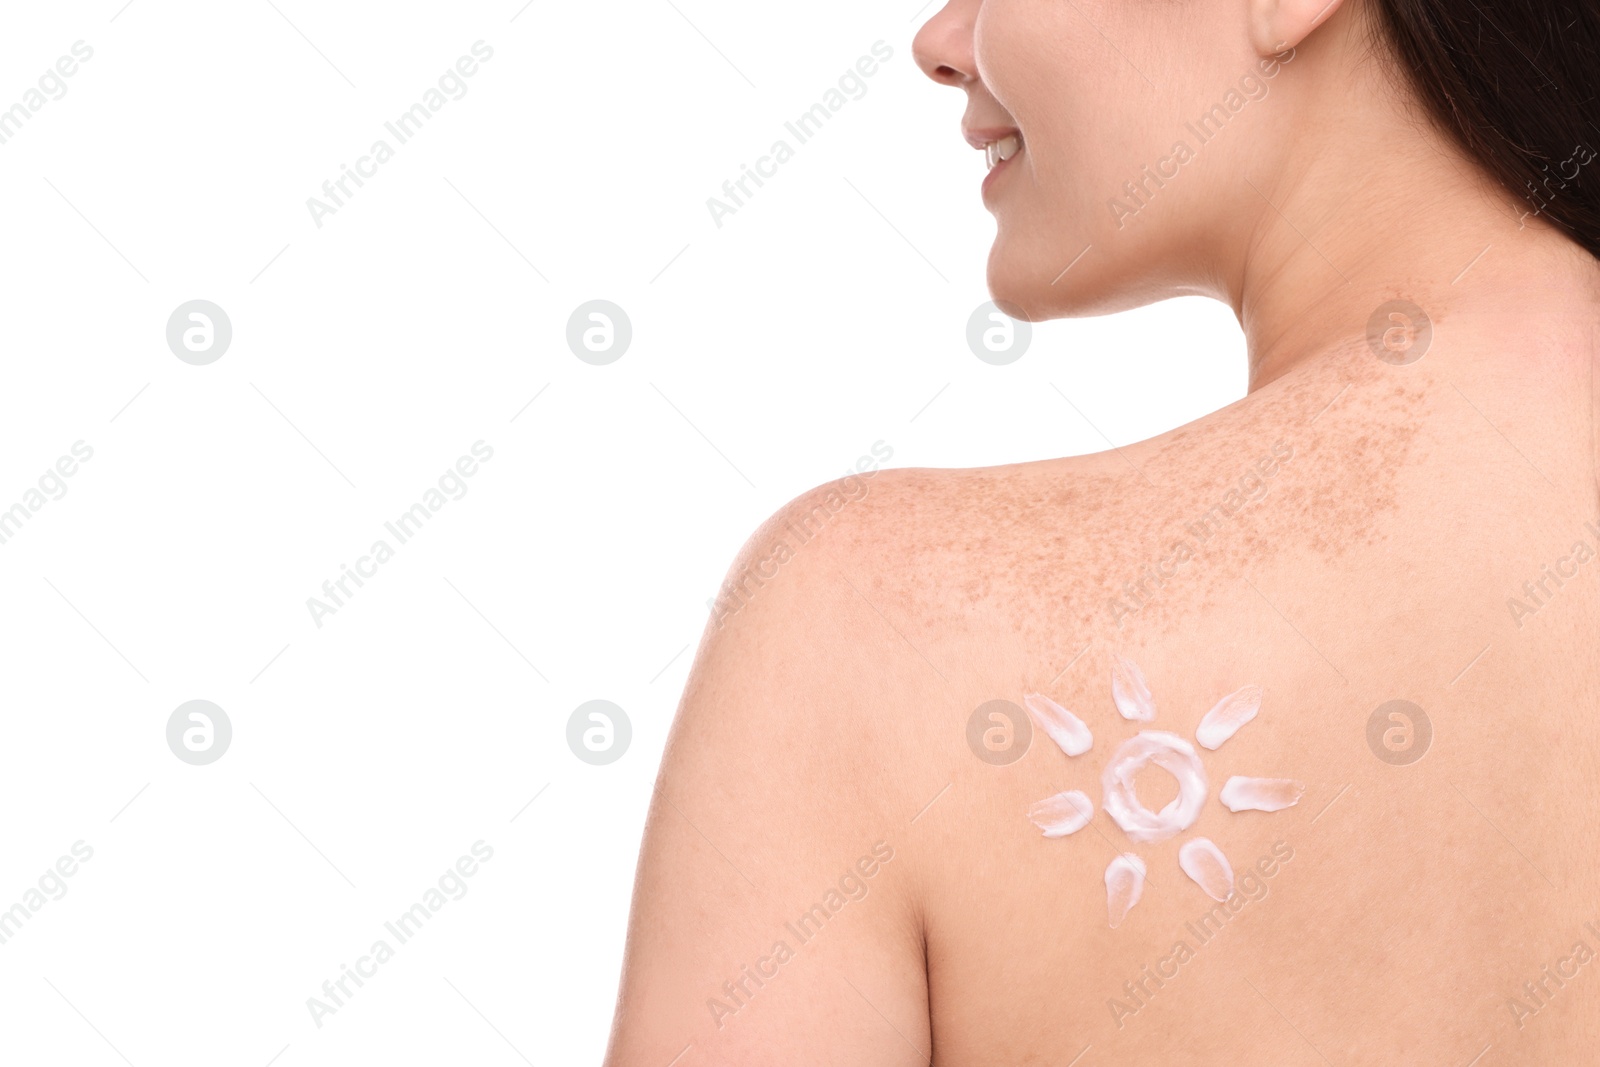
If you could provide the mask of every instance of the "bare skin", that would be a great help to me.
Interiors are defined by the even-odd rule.
[[[918,59],[935,79],[964,88],[980,125],[1021,125],[1029,148],[989,196],[1001,228],[990,272],[996,296],[1041,318],[1187,290],[1228,300],[1250,340],[1252,390],[1242,402],[1156,439],[1102,454],[978,471],[895,470],[804,494],[755,534],[729,575],[744,597],[707,630],[667,748],[642,852],[609,1064],[628,1067],[704,1064],[1542,1064],[1587,1062],[1600,1040],[1600,447],[1596,432],[1600,273],[1595,260],[1476,173],[1443,139],[1404,136],[1394,91],[1353,78],[1356,7],[1239,2],[1240,39],[1261,55],[1296,46],[1295,82],[1274,86],[1286,115],[1264,116],[1245,158],[1216,152],[1150,211],[1216,199],[1241,172],[1263,174],[1254,210],[1237,208],[1116,244],[1106,233],[1058,234],[1067,259],[1098,237],[1105,269],[1052,289],[1028,213],[1054,195],[1048,131],[1030,124],[1015,60],[1006,108],[984,79],[983,19],[1035,14],[1024,0],[957,0],[918,36]],[[1188,737],[1216,699],[1251,682],[1265,688],[1261,715],[1204,760],[1211,788],[1197,823],[1172,840],[1134,844],[1103,810],[1076,835],[1047,840],[1025,815],[1035,801],[1069,788],[1100,800],[1099,774],[1114,746],[1146,726]],[[1095,735],[1093,750],[1070,759],[1039,731],[1014,763],[986,763],[967,741],[975,709],[1041,692],[1075,712]],[[1367,339],[1373,309],[1400,295],[1427,309],[1434,331],[1421,359],[1383,361]],[[1247,882],[1223,911],[1178,869],[1178,844],[1196,834],[1213,839]],[[1276,813],[1227,811],[1216,792],[1229,775],[1293,778],[1307,787],[1300,804]],[[1139,854],[1150,870],[1143,898],[1116,930],[1108,924],[1104,870],[1123,851]],[[1110,698],[1113,652],[1142,665],[1159,715],[1150,725],[1124,721]],[[1395,699],[1421,707],[1433,736],[1368,740],[1373,711]],[[1138,778],[1140,799],[1159,809],[1177,788],[1155,769]],[[1114,4],[1077,6],[1119,41]],[[1316,133],[1275,136],[1277,122]]]

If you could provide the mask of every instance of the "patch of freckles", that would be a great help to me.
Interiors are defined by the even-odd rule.
[[[896,626],[920,623],[933,627],[949,622],[950,609],[996,597],[997,578],[988,562],[1003,557],[1012,538],[995,516],[1001,512],[1003,495],[995,472],[976,470],[892,470],[877,475],[871,492],[853,509],[845,538],[851,543],[849,577]]]
[[[1331,419],[1326,430],[1315,435],[1308,446],[1308,471],[1297,471],[1285,485],[1285,510],[1299,520],[1292,526],[1302,531],[1303,543],[1325,560],[1336,559],[1353,548],[1370,547],[1384,540],[1384,520],[1400,510],[1399,478],[1403,470],[1425,458],[1417,449],[1424,419],[1422,396],[1398,391],[1377,402],[1390,410],[1375,414],[1376,421],[1341,432],[1344,419]]]
[[[964,582],[961,587],[964,598],[968,604],[975,604],[989,599],[993,591],[992,580],[987,576],[978,576]]]
[[[1408,460],[1409,444],[1404,434],[1380,448],[1367,442],[1355,447],[1338,445],[1338,476],[1318,481],[1317,471],[1298,483],[1294,474],[1283,474],[1284,483],[1234,518],[1231,525],[1215,536],[1161,588],[1156,590],[1129,619],[1167,634],[1215,605],[1220,597],[1234,597],[1240,577],[1270,564],[1284,552],[1304,551],[1326,566],[1355,550],[1369,549],[1386,538],[1386,521],[1400,511],[1395,471]],[[1309,459],[1317,455],[1315,445],[1296,457]]]
[[[897,620],[921,619],[934,628],[951,612],[989,601],[1035,646],[1076,653],[1091,636],[1117,637],[1107,602],[1185,540],[1195,554],[1128,622],[1169,632],[1210,607],[1248,570],[1269,563],[1283,551],[1309,551],[1327,561],[1383,540],[1385,518],[1400,510],[1399,475],[1415,461],[1430,402],[1424,374],[1396,382],[1397,369],[1368,360],[1255,396],[1167,437],[1111,455],[1043,462],[993,470],[898,471],[857,506],[876,543],[864,558],[882,561],[870,575],[876,605]],[[1247,501],[1201,544],[1186,528],[1218,507],[1279,440],[1295,449],[1268,480],[1266,496]]]
[[[1088,561],[1104,556],[1098,568],[1109,568],[1119,522],[1120,478],[1087,473],[1063,484],[1058,477],[1043,481],[1033,468],[1059,466],[1059,460],[1003,471],[896,471],[897,481],[865,499],[861,510],[872,544],[863,544],[858,557],[875,565],[872,572],[876,605],[895,619],[942,615],[983,602],[996,603],[1008,616],[1025,605],[1024,615],[1037,615],[1041,598],[1051,600]]]
[[[1084,531],[1123,547],[1109,567],[1103,552],[1090,553],[1079,572],[1090,595],[1079,595],[1065,619],[1081,629],[1110,630],[1109,598],[1121,594],[1126,581],[1136,585],[1182,541],[1195,555],[1162,585],[1146,584],[1151,593],[1135,614],[1140,624],[1168,631],[1212,607],[1220,592],[1237,588],[1238,576],[1287,552],[1304,552],[1326,561],[1382,541],[1385,519],[1399,510],[1402,471],[1420,461],[1419,439],[1430,409],[1425,378],[1401,385],[1358,367],[1343,395],[1340,382],[1319,382],[1257,406],[1240,405],[1214,418],[1214,434],[1187,434],[1182,446],[1171,443],[1143,469],[1162,485],[1180,486],[1161,499],[1130,477],[1121,501],[1143,507],[1138,519],[1121,506],[1100,517],[1132,524],[1135,529]],[[1240,490],[1258,458],[1279,440],[1294,447],[1294,458],[1279,464],[1262,498],[1247,502],[1202,540],[1193,534],[1196,521],[1217,507],[1229,490]],[[1322,414],[1333,395],[1339,395],[1339,407]]]

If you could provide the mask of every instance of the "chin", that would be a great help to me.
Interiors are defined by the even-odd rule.
[[[1003,312],[1020,321],[1036,322],[1050,319],[1104,315],[1146,304],[1133,290],[1141,287],[1119,284],[1115,264],[1093,247],[1074,263],[1085,243],[1075,238],[1055,241],[1035,231],[1023,242],[1009,240],[1003,228],[990,250],[987,266],[987,285],[993,301]],[[1067,253],[1062,249],[1077,240],[1077,248]]]

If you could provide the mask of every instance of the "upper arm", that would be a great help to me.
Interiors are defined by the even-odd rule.
[[[824,486],[790,504],[753,537],[729,574],[734,582],[747,575],[737,607],[710,622],[667,744],[641,851],[617,1012],[607,1062],[612,1067],[660,1067],[704,1064],[927,1063],[930,1045],[923,947],[910,860],[907,776],[895,770],[909,734],[892,710],[906,683],[886,648],[894,633],[861,596],[856,539],[835,522],[800,544],[793,522],[815,511]]]

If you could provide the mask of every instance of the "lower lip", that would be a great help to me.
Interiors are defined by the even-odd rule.
[[[1002,173],[1010,168],[1021,156],[1024,149],[1019,147],[1018,152],[1009,159],[1001,161],[988,171],[982,183],[981,188],[982,193],[987,194],[991,189],[994,183]]]

